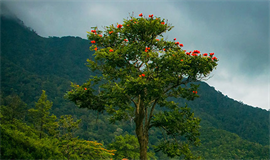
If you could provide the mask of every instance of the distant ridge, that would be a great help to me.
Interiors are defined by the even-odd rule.
[[[87,121],[87,116],[95,116],[95,114],[89,111],[76,108],[74,105],[63,98],[65,92],[70,89],[70,82],[74,82],[80,85],[88,79],[90,75],[96,74],[89,71],[85,65],[86,59],[93,57],[93,52],[89,51],[89,41],[78,37],[67,36],[62,38],[56,37],[44,38],[40,36],[28,27],[24,26],[22,21],[11,18],[1,15],[1,94],[5,96],[15,92],[31,107],[41,94],[41,90],[46,90],[49,100],[53,101],[54,103],[52,112],[58,116],[65,114],[72,114],[79,118],[83,117]],[[242,145],[233,146],[236,150],[240,150],[247,153],[254,145],[259,148],[264,147],[264,153],[266,148],[269,144],[269,111],[243,104],[224,95],[213,87],[204,82],[197,82],[201,85],[198,91],[199,98],[194,101],[190,102],[179,99],[171,99],[183,106],[185,102],[194,111],[195,115],[202,119],[201,124],[203,133],[202,137],[205,144],[210,145],[212,144],[219,145],[218,138],[226,138],[230,140],[234,138],[242,144],[250,148],[238,148]],[[80,136],[90,135],[93,138],[105,136],[105,131],[101,132],[98,127],[88,134],[89,130],[83,130]],[[121,124],[121,127],[129,131],[130,127],[129,124]],[[218,150],[209,149],[209,153],[217,154]],[[83,127],[88,128],[91,122],[84,122]],[[209,140],[210,136],[217,138],[212,141]],[[224,147],[231,146],[229,141]],[[109,129],[109,125],[103,128]],[[240,151],[234,151],[237,155]],[[214,146],[215,149],[221,146]],[[214,135],[204,135],[212,133]],[[103,118],[106,120],[106,114]],[[218,137],[219,134],[224,136]]]

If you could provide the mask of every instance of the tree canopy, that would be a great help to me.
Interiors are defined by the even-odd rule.
[[[88,38],[92,44],[90,50],[95,50],[94,59],[87,59],[88,65],[92,72],[97,71],[100,75],[91,77],[87,82],[80,86],[72,83],[73,90],[67,93],[67,97],[81,108],[87,108],[101,112],[105,111],[112,115],[111,122],[118,120],[127,119],[130,115],[135,117],[136,131],[140,146],[140,159],[147,159],[148,130],[152,127],[161,127],[169,134],[168,130],[172,131],[181,136],[186,137],[189,143],[197,144],[198,140],[198,121],[186,107],[180,107],[172,101],[167,100],[169,97],[184,98],[188,100],[192,100],[198,96],[197,91],[198,85],[190,83],[207,77],[217,65],[217,59],[213,53],[201,55],[199,50],[187,52],[182,49],[183,45],[175,39],[171,41],[164,40],[163,35],[166,31],[170,31],[173,27],[163,19],[151,15],[147,18],[140,14],[138,18],[132,16],[128,19],[124,19],[124,23],[105,27],[103,32],[96,27],[88,33]],[[179,123],[180,130],[175,128],[176,126],[169,125],[157,120],[163,117],[179,115],[186,112],[186,115],[179,119],[174,119],[174,123]],[[170,114],[166,115],[165,113],[156,114],[154,113],[156,105],[170,109]],[[189,149],[184,149],[185,151],[172,154],[170,156],[181,155],[184,153],[189,153]],[[188,130],[184,127],[189,123],[193,123],[195,127]],[[188,143],[178,144],[187,148],[188,148]],[[167,154],[172,151],[162,150]]]

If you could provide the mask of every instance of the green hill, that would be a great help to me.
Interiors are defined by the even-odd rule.
[[[93,52],[89,51],[89,41],[78,37],[56,37],[44,38],[39,36],[31,28],[24,26],[23,22],[1,16],[1,93],[3,97],[15,93],[32,108],[40,95],[42,90],[46,90],[49,100],[54,102],[52,113],[58,116],[68,114],[72,114],[78,119],[82,119],[81,128],[77,135],[85,139],[103,141],[105,145],[111,143],[115,135],[123,134],[127,133],[134,134],[134,126],[132,121],[124,122],[120,122],[114,125],[108,123],[108,115],[97,115],[97,113],[87,110],[78,108],[72,103],[64,99],[63,96],[70,88],[70,82],[81,84],[87,80],[90,75],[94,75],[97,73],[91,73],[85,65],[86,59],[92,56]],[[267,159],[269,156],[269,111],[243,104],[227,97],[204,82],[200,82],[199,93],[200,97],[194,101],[188,102],[181,99],[172,99],[181,105],[186,102],[190,108],[194,111],[195,115],[201,118],[201,135],[202,145],[195,150],[205,158],[244,159]],[[150,135],[150,147],[158,141],[162,134],[157,130],[152,130]],[[158,157],[162,158],[164,155],[157,153]]]

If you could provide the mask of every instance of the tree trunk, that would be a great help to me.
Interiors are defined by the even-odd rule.
[[[145,123],[144,125],[145,113],[145,109],[143,105],[140,105],[138,110],[137,111],[135,115],[136,130],[136,134],[140,145],[140,160],[147,160],[147,149],[149,137],[148,134],[148,127]]]

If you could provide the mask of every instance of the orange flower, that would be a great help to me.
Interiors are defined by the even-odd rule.
[[[165,23],[166,22],[162,22],[160,23],[164,25]]]
[[[113,31],[110,31],[109,34],[113,33]]]
[[[183,61],[183,59],[180,60]]]
[[[102,37],[102,35],[98,35],[101,37]]]
[[[123,40],[127,42],[129,40],[125,39]]]
[[[142,74],[143,77],[145,77],[145,74]]]
[[[98,48],[97,47],[93,50],[97,51]]]
[[[87,90],[87,88],[84,88],[84,90]]]
[[[109,52],[113,52],[113,49],[110,49]]]
[[[158,41],[159,41],[159,39],[155,39]]]
[[[123,25],[119,24],[118,23],[117,28],[122,28],[122,26]]]
[[[139,77],[142,77],[140,74]]]

